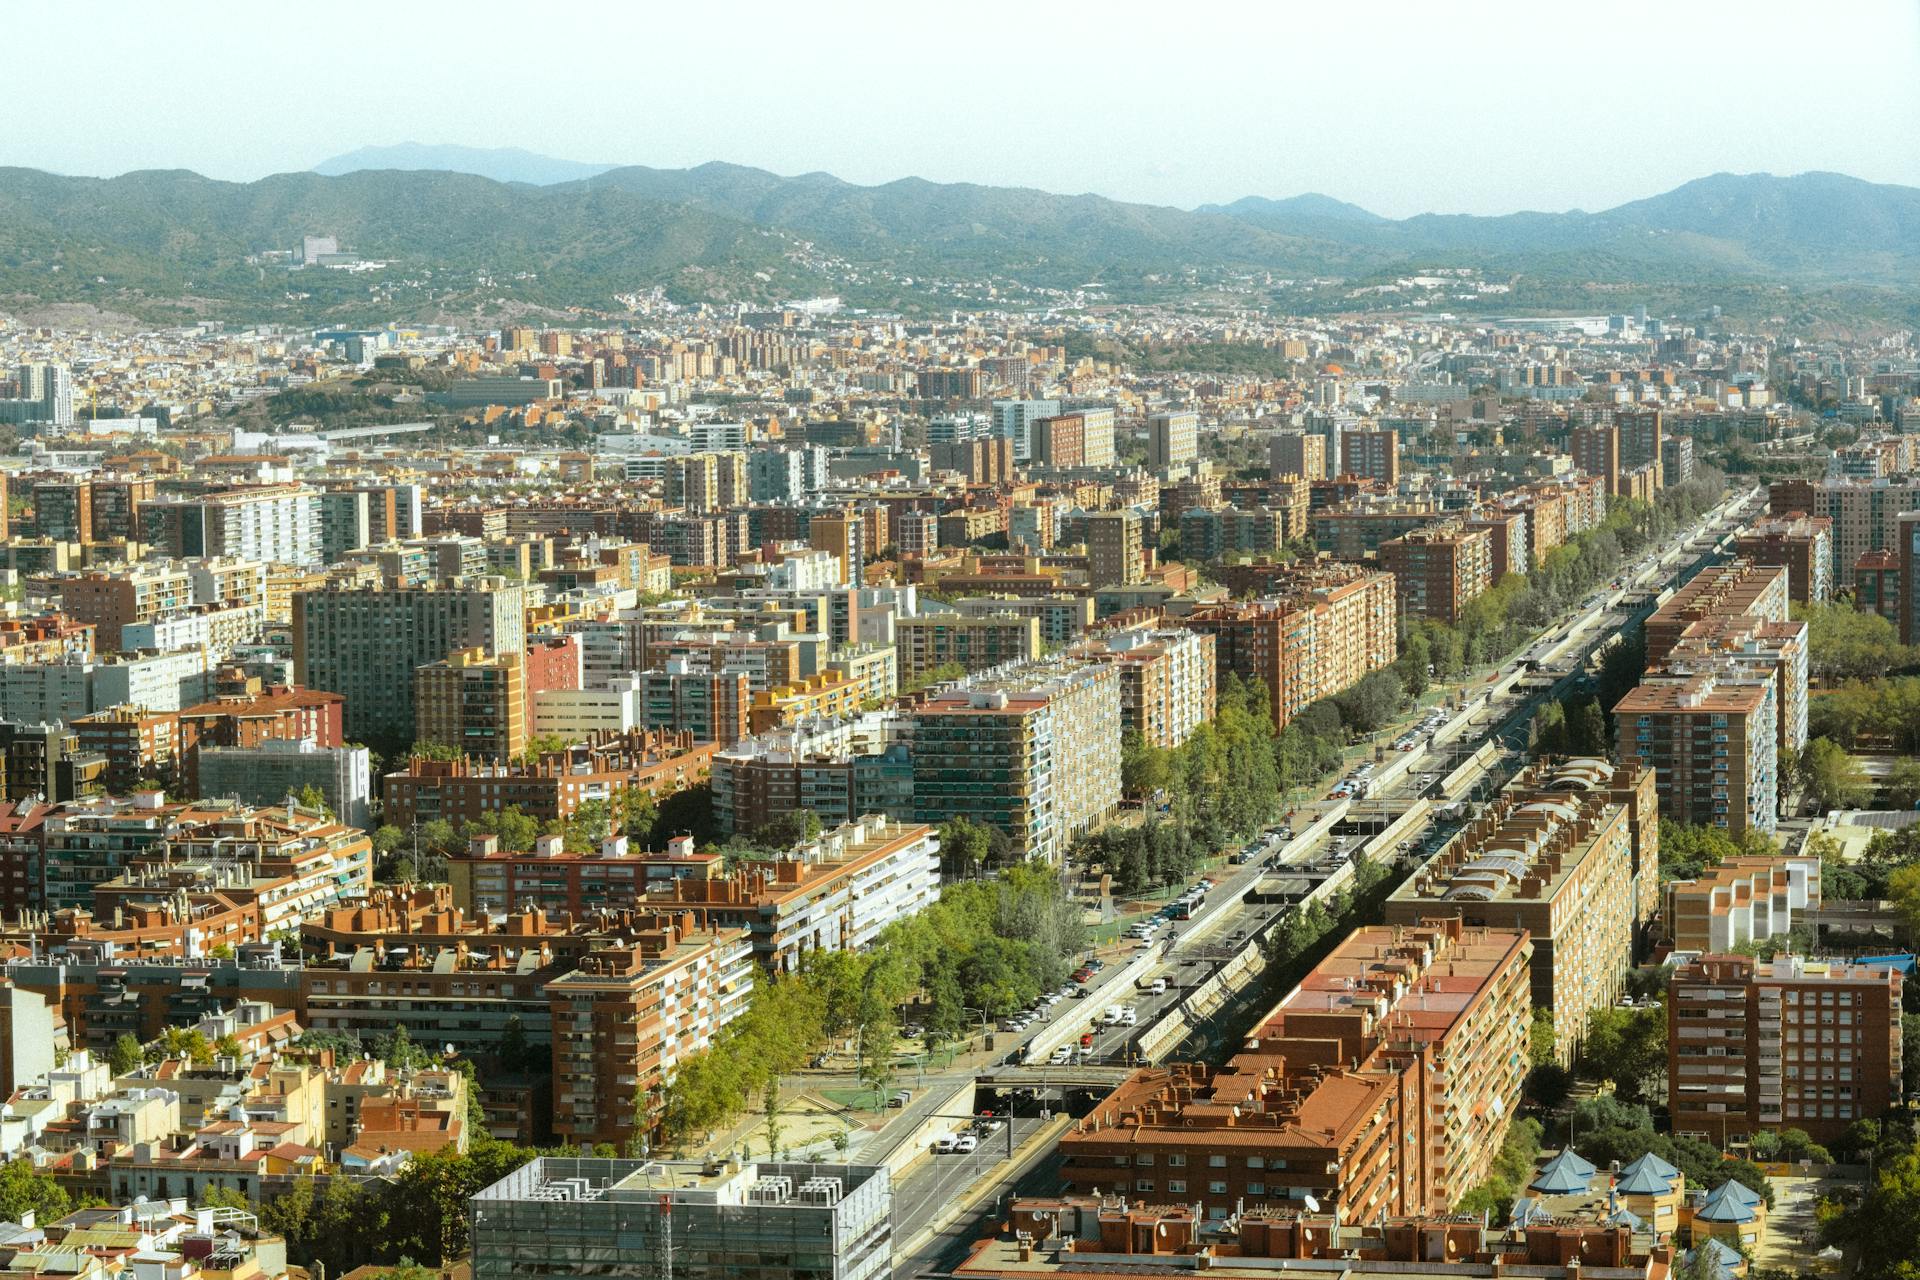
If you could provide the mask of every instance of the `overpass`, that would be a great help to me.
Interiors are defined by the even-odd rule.
[[[1132,1071],[1132,1067],[1090,1064],[1001,1066],[991,1068],[975,1076],[974,1084],[981,1088],[1065,1089],[1070,1088],[1111,1090],[1123,1082]]]

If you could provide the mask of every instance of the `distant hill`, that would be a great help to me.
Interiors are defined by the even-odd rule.
[[[489,178],[499,182],[549,185],[588,178],[617,166],[554,158],[519,148],[477,148],[446,144],[436,145],[406,142],[395,145],[363,147],[331,158],[313,167],[312,172],[325,176],[337,176],[365,170],[412,170],[457,172]]]
[[[213,316],[237,320],[472,317],[580,307],[620,311],[616,296],[661,286],[676,301],[767,301],[830,291],[861,305],[930,310],[988,296],[1045,300],[1090,283],[1115,300],[1165,299],[1227,289],[1234,297],[1330,311],[1405,304],[1404,297],[1317,286],[1284,292],[1290,280],[1340,279],[1355,287],[1434,267],[1472,268],[1509,289],[1483,298],[1457,292],[1443,303],[1464,308],[1617,309],[1625,298],[1674,307],[1717,302],[1791,316],[1823,296],[1838,310],[1876,310],[1920,322],[1920,191],[1831,174],[1715,176],[1608,211],[1387,219],[1325,196],[1243,200],[1193,211],[1081,195],[910,179],[864,187],[819,172],[792,177],[719,162],[683,170],[622,167],[538,185],[433,168],[364,168],[340,175],[284,174],[241,185],[168,170],[95,180],[0,168],[0,305],[82,303],[152,319]],[[305,234],[335,235],[348,250],[390,264],[382,272],[292,271],[266,251],[290,249]],[[416,148],[445,160],[454,148]]]

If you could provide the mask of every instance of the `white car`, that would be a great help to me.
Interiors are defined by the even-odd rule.
[[[1121,1011],[1120,1024],[1126,1026],[1137,1025],[1138,1017],[1136,1009],[1129,1005]]]
[[[949,1154],[956,1151],[958,1140],[955,1135],[949,1134],[939,1138],[934,1142],[933,1149],[936,1154]]]
[[[1066,1065],[1071,1061],[1073,1050],[1070,1046],[1063,1045],[1055,1050],[1050,1059],[1051,1065]]]
[[[971,1153],[978,1149],[978,1138],[971,1134],[965,1134],[956,1139],[954,1151],[961,1154]]]

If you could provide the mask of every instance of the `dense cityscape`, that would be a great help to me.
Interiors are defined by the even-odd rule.
[[[1001,1276],[1378,1261],[1464,1277],[1494,1258],[1547,1271],[1799,1273],[1820,1252],[1874,1256],[1872,1165],[1911,1161],[1903,944],[1920,915],[1920,767],[1900,704],[1913,680],[1920,364],[1908,340],[1860,346],[1746,334],[1708,315],[1452,321],[982,313],[918,322],[813,299],[761,312],[702,306],[619,327],[76,330],[7,325],[6,614],[0,621],[0,941],[6,946],[4,1173],[14,1275],[66,1257],[90,1277],[159,1250],[192,1275],[717,1274],[750,1230],[775,1274]],[[1100,351],[1164,331],[1269,359],[1272,372],[1145,371]],[[776,1241],[822,1232],[837,1243],[812,1262]],[[639,1270],[586,1271],[596,1250]]]
[[[1920,1280],[1920,151],[1920,10],[1911,5],[1573,6],[1029,6],[602,6],[560,18],[488,0],[353,12],[102,1],[22,10],[0,166],[0,1280]]]

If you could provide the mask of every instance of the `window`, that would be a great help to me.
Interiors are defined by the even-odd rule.
[[[1221,1154],[1209,1155],[1208,1162],[1209,1167],[1214,1168],[1222,1168],[1226,1167],[1227,1161],[1226,1156]]]
[[[1264,1158],[1260,1156],[1249,1156],[1246,1161],[1246,1167],[1249,1169],[1264,1169],[1265,1165]]]
[[[1137,1192],[1148,1193],[1152,1193],[1155,1189],[1155,1184],[1152,1180],[1146,1179],[1141,1179],[1136,1181],[1135,1187]]]
[[[1169,1155],[1168,1162],[1169,1167],[1182,1168],[1186,1166],[1186,1157],[1184,1153],[1174,1153]]]
[[[1208,1185],[1209,1193],[1218,1195],[1225,1194],[1227,1187],[1226,1181],[1210,1181]]]
[[[1186,1190],[1186,1182],[1182,1179],[1174,1179],[1168,1181],[1167,1190],[1169,1194],[1183,1194]]]

